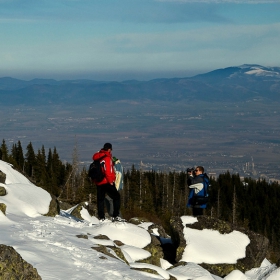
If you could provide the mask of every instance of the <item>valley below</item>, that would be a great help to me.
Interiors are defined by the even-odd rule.
[[[22,105],[8,106],[0,105],[0,115],[1,135],[10,149],[13,143],[21,142],[24,152],[28,143],[32,142],[34,149],[39,149],[44,145],[47,154],[48,149],[56,147],[61,159],[72,163],[73,153],[76,146],[78,152],[80,164],[87,168],[91,160],[92,154],[101,148],[105,142],[111,142],[113,146],[113,155],[119,158],[126,169],[130,169],[132,165],[143,170],[152,170],[165,172],[174,171],[184,171],[189,167],[200,165],[204,166],[208,174],[215,176],[228,170],[232,173],[238,173],[242,176],[270,180],[280,180],[280,112],[278,103],[255,100],[240,102],[208,102],[196,100],[188,100],[184,102],[118,100],[118,101],[99,102],[83,105],[63,105],[45,104],[33,106]]]

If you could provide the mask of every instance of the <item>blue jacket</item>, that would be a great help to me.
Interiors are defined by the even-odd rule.
[[[193,207],[193,203],[194,199],[193,199],[195,195],[200,196],[204,196],[208,195],[209,179],[206,173],[193,177],[190,177],[189,181],[190,183],[189,187],[190,189],[187,205],[187,207]],[[202,208],[206,208],[207,206],[207,204],[203,204],[195,207]]]
[[[121,164],[120,160],[117,159],[114,163],[115,173],[116,171],[116,176],[115,185],[118,191],[122,190],[123,188],[123,168]]]

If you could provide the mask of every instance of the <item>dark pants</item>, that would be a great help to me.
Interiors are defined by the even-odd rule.
[[[203,208],[193,206],[192,211],[193,209],[193,216],[195,217],[203,215]]]
[[[105,195],[105,205],[108,213],[112,218],[113,216],[113,211],[114,207],[113,204],[113,199],[112,199],[107,195]]]
[[[106,194],[111,198],[113,199],[113,205],[114,209],[113,213],[113,217],[115,217],[119,216],[120,204],[120,195],[115,186],[115,184],[111,185],[112,184],[105,184],[97,186],[97,201],[98,215],[99,219],[101,219],[105,218],[104,210],[104,206],[105,194]]]

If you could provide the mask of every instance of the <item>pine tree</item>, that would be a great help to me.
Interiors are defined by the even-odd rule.
[[[96,188],[95,186],[88,177],[88,171],[84,166],[80,174],[81,182],[81,184],[77,191],[76,196],[76,198],[80,201],[90,201],[90,199],[96,201]]]
[[[35,179],[37,184],[45,189],[49,191],[48,186],[48,175],[46,167],[46,160],[45,149],[43,145],[40,151],[39,149],[38,152],[36,156],[36,162],[34,167],[35,173]]]
[[[25,155],[25,162],[26,160],[25,169],[24,167],[25,174],[31,178],[34,178],[34,170],[36,163],[36,157],[31,141],[27,146],[27,151]]]
[[[46,169],[48,176],[48,181],[47,183],[49,192],[57,196],[59,192],[58,190],[59,186],[59,171],[61,167],[61,165],[60,161],[56,161],[54,160],[55,156],[50,148],[49,150],[46,163]]]
[[[60,187],[64,185],[66,180],[66,176],[67,170],[71,168],[69,163],[66,164],[66,166],[62,163],[57,152],[56,148],[55,146],[52,155],[52,164],[51,162],[53,172],[57,182],[55,186]]]
[[[236,223],[236,219],[237,219],[236,215],[237,209],[237,201],[236,190],[236,186],[234,185],[233,197],[232,208],[233,206],[232,215],[232,222],[234,226]]]
[[[19,171],[23,171],[24,169],[24,158],[22,149],[20,141],[18,141],[18,146],[17,144],[13,144],[11,152],[10,161]]]
[[[184,172],[180,172],[178,175],[178,185],[176,197],[177,197],[176,202],[177,200],[177,207],[175,207],[175,213],[180,216],[186,214],[186,210],[187,210],[186,206],[188,197],[187,188],[187,174]]]
[[[138,214],[140,210],[140,191],[139,193],[140,185],[140,172],[135,169],[134,165],[132,165],[131,171],[126,174],[125,179],[125,185],[129,187],[125,188],[126,195],[125,195],[127,203],[126,206],[126,210],[131,217]]]
[[[8,157],[8,161],[7,162],[11,163],[14,167],[15,169],[19,170],[19,168],[18,164],[16,160],[16,151],[17,149],[16,144],[13,144],[12,146],[11,153]]]
[[[9,162],[9,153],[8,148],[4,139],[3,138],[2,144],[0,149],[1,151],[1,160],[6,161],[4,162]]]
[[[18,141],[17,146],[16,160],[19,167],[21,171],[24,171],[24,164],[25,164],[23,152],[22,146],[20,141]]]

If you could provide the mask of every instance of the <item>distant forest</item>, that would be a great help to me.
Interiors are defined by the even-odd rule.
[[[271,241],[271,251],[280,252],[280,216],[278,212],[280,199],[280,190],[278,182],[269,183],[262,179],[255,180],[250,178],[240,179],[239,174],[231,174],[227,172],[216,178],[210,178],[211,185],[209,191],[210,199],[205,214],[249,229],[265,236]],[[24,154],[20,141],[12,146],[11,152],[8,149],[4,138],[0,150],[0,159],[13,165],[15,169],[22,173],[33,183],[57,197],[59,201],[65,201],[73,205],[89,200],[89,196],[96,200],[96,189],[87,176],[87,167],[79,168],[77,152],[74,148],[72,163],[63,163],[60,159],[56,148],[46,151],[44,146],[35,153],[31,141],[27,146]],[[124,187],[121,191],[122,207],[121,211],[124,218],[128,219],[135,216],[147,218],[152,221],[163,225],[167,231],[170,218],[174,216],[191,215],[191,209],[186,208],[188,195],[187,176],[186,172],[163,172],[136,170],[133,165],[130,170],[124,170]]]

